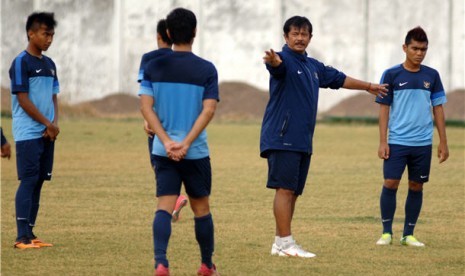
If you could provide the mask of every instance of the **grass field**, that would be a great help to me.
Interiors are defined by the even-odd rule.
[[[260,125],[254,124],[213,123],[208,129],[213,170],[213,190],[211,202],[215,225],[216,250],[214,260],[223,275],[464,275],[465,222],[464,211],[464,167],[465,141],[463,128],[448,128],[448,134],[451,157],[446,163],[439,165],[434,155],[430,182],[425,187],[424,204],[415,235],[427,245],[422,249],[402,247],[396,242],[392,246],[379,247],[374,244],[382,232],[379,217],[379,197],[382,181],[381,162],[377,157],[378,134],[376,126],[319,124],[314,143],[315,150],[304,196],[299,199],[293,225],[293,235],[302,246],[317,254],[315,259],[305,259],[274,257],[269,255],[274,236],[274,221],[271,208],[274,192],[265,188],[267,170],[266,161],[259,158],[258,145]],[[149,164],[145,138],[140,120],[132,119],[74,119],[61,121],[61,133],[57,142],[53,180],[44,187],[36,232],[42,239],[55,243],[55,247],[26,251],[14,250],[13,245],[16,233],[14,205],[15,192],[17,187],[15,159],[1,162],[1,275],[149,275],[153,273],[151,227],[156,200],[154,196],[154,177]],[[185,207],[178,223],[174,224],[168,254],[172,275],[194,275],[200,264],[198,248],[194,238],[192,212]],[[394,232],[396,241],[400,238],[404,215],[403,206],[407,192],[404,180],[399,190]],[[4,128],[11,139],[11,120],[2,118]]]

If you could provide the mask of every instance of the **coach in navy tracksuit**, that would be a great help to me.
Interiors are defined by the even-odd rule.
[[[312,141],[316,121],[319,87],[337,89],[341,87],[349,89],[365,90],[372,94],[383,96],[387,90],[384,85],[373,84],[348,77],[343,73],[316,60],[307,56],[306,49],[312,37],[312,25],[306,17],[294,16],[286,21],[283,28],[286,44],[283,48],[282,52],[276,53],[272,50],[268,51],[263,59],[270,74],[270,98],[265,113],[262,125],[260,145],[261,156],[268,159],[268,165],[269,169],[267,187],[276,190],[273,207],[276,223],[276,233],[275,240],[270,254],[282,256],[315,257],[315,254],[306,251],[296,244],[291,234],[291,222],[297,197],[302,194],[309,169],[312,150]]]

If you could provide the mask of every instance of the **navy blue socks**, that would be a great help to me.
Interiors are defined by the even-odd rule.
[[[209,267],[207,268],[212,268],[213,263],[212,262],[212,257],[214,250],[214,227],[211,213],[202,217],[198,217],[194,218],[195,222],[195,232],[196,238],[200,248],[202,260],[202,264],[203,263]]]
[[[389,189],[383,186],[380,199],[380,203],[381,215],[383,227],[383,233],[390,233],[392,236],[392,227],[394,216],[396,209],[396,197],[397,189]]]
[[[409,189],[405,205],[405,221],[403,233],[403,236],[413,235],[414,229],[420,213],[422,205],[423,191],[414,191]]]
[[[32,206],[32,202],[35,195],[35,189],[38,183],[38,177],[26,177],[21,179],[20,184],[16,193],[15,202],[16,215],[17,233],[17,241],[18,241],[24,238],[30,238],[29,236],[30,228],[29,227]],[[38,191],[38,197],[35,198],[40,199],[40,188]],[[34,222],[37,215],[36,212],[34,219]]]
[[[44,181],[44,179],[39,179],[34,189],[33,195],[32,196],[30,213],[29,217],[28,230],[28,236],[31,240],[32,239],[36,238],[32,231],[35,224],[39,208],[39,203],[40,199],[41,191]]]
[[[159,210],[155,212],[155,217],[153,223],[153,231],[154,247],[155,265],[155,269],[159,264],[163,264],[165,267],[169,267],[169,264],[166,255],[168,244],[170,238],[171,232],[171,223],[172,215],[164,210]]]

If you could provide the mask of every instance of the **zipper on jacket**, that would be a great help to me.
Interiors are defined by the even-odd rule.
[[[287,113],[282,125],[280,135],[280,137],[282,137],[287,129],[287,127],[289,119],[289,113]]]

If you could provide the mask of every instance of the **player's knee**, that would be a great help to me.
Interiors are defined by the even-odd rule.
[[[413,191],[419,192],[423,190],[423,183],[413,182],[415,181],[409,181],[409,189]]]
[[[208,196],[203,198],[197,199],[190,198],[190,200],[189,200],[191,208],[196,218],[197,217],[201,217],[209,214],[210,212]]]
[[[384,187],[388,188],[389,189],[394,190],[398,189],[400,182],[400,180],[389,179],[385,179],[384,183]]]

